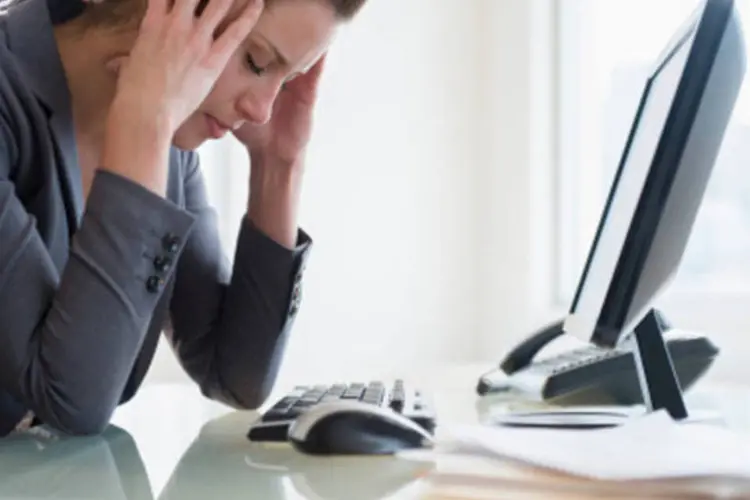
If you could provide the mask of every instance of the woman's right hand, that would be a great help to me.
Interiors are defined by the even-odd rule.
[[[162,196],[166,193],[169,151],[176,130],[198,107],[206,97],[235,51],[254,26],[263,9],[263,0],[247,0],[240,13],[229,22],[227,15],[235,0],[209,0],[200,15],[196,15],[197,0],[148,0],[149,4],[133,48],[118,69],[117,89],[109,111],[100,167],[131,180]]]
[[[195,15],[199,0],[148,0],[148,6],[132,51],[119,70],[114,107],[116,112],[139,113],[141,117],[155,117],[173,133],[193,113],[208,94],[230,58],[254,26],[263,9],[263,0],[247,0],[241,12],[218,34],[217,29],[226,20],[227,14],[236,0],[208,0],[200,15]]]

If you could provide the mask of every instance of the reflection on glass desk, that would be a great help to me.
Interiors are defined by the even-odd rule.
[[[103,436],[78,438],[59,438],[54,436],[20,435],[5,438],[0,444],[0,498],[27,499],[96,499],[100,498],[115,499],[152,499],[151,487],[136,445],[131,436],[124,430],[111,426]]]
[[[244,439],[248,418],[246,413],[234,412],[208,422],[178,462],[162,491],[157,496],[153,491],[145,463],[133,436],[121,428],[110,426],[102,436],[78,438],[66,437],[39,431],[11,437],[0,444],[0,498],[29,499],[119,499],[126,500],[169,499],[298,499],[350,500],[353,495],[362,500],[409,497],[408,488],[433,466],[428,462],[423,463],[386,457],[312,457],[294,452],[288,445],[250,443]]]
[[[0,498],[29,499],[121,499],[125,500],[178,499],[317,500],[436,499],[434,464],[387,457],[314,457],[295,452],[288,444],[250,442],[246,437],[247,429],[260,415],[255,412],[237,412],[205,399],[192,385],[149,385],[132,401],[117,411],[113,423],[103,435],[94,437],[66,437],[38,430],[0,440]],[[433,391],[439,425],[476,422],[503,408],[518,407],[517,402],[495,398],[478,400],[473,390],[477,375],[485,367],[469,366],[427,372],[418,383]],[[537,471],[519,470],[509,463],[501,488],[505,498],[573,498],[591,498],[584,494],[592,486],[571,478],[552,478]],[[699,392],[688,399],[698,399],[722,412],[730,425],[747,429],[750,424],[750,391],[745,387]]]
[[[163,492],[161,499],[208,498],[219,493],[222,498],[284,499],[291,498],[350,500],[356,498],[361,500],[394,498],[397,492],[402,499],[409,486],[432,468],[431,463],[422,463],[386,457],[314,457],[294,452],[288,445],[241,442],[238,438],[247,426],[247,417],[236,413],[218,419],[205,426],[199,437],[182,458]]]

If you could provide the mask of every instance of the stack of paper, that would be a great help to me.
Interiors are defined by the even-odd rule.
[[[582,483],[613,486],[664,485],[719,488],[727,496],[741,490],[747,495],[750,491],[750,436],[720,426],[703,423],[676,423],[665,412],[655,412],[618,427],[596,430],[570,430],[536,429],[494,426],[459,426],[447,430],[446,438],[433,452],[440,473],[455,480],[462,475],[472,477],[475,485],[491,479],[516,486],[538,484],[541,478],[560,489],[580,487]]]

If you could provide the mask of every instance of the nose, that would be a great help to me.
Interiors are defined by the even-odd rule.
[[[268,122],[271,116],[273,107],[277,92],[266,91],[261,94],[257,93],[246,92],[238,103],[238,110],[243,119],[256,125],[262,125]]]

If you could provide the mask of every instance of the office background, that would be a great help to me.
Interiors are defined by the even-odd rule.
[[[316,241],[306,274],[304,300],[282,371],[280,384],[340,377],[366,378],[408,367],[454,362],[495,362],[512,346],[535,328],[566,312],[646,72],[675,28],[696,4],[696,0],[485,0],[372,0],[337,42],[328,59],[306,174],[300,222]],[[750,380],[750,365],[743,359],[750,349],[750,183],[745,164],[750,152],[750,109],[744,89],[681,273],[661,304],[671,320],[682,328],[704,331],[724,349],[713,374],[726,379]],[[212,198],[220,213],[226,251],[231,257],[238,223],[246,205],[248,169],[245,153],[228,138],[200,150]],[[185,379],[168,348],[162,345],[148,380],[173,381]],[[741,14],[750,13],[750,0],[737,1]]]

